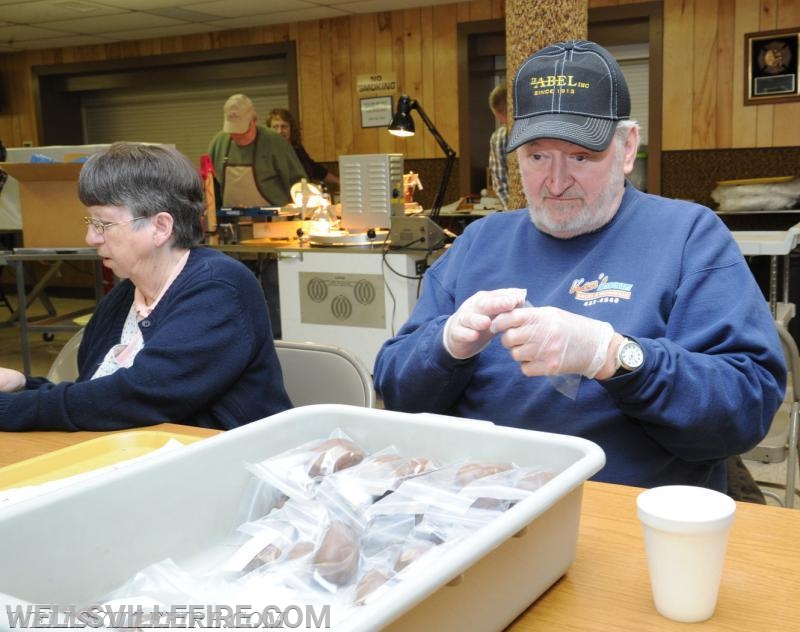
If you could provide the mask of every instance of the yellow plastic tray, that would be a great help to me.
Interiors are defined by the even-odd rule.
[[[0,490],[31,485],[36,485],[94,470],[147,454],[164,446],[172,438],[186,445],[204,437],[154,430],[140,430],[127,432],[115,433],[86,441],[0,468]]]

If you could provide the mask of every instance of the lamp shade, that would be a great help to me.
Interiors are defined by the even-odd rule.
[[[399,98],[396,111],[388,128],[390,133],[396,136],[411,136],[415,134],[415,125],[410,113],[412,106],[412,102],[407,95],[403,95]]]

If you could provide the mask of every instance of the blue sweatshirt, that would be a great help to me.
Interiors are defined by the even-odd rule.
[[[781,347],[768,305],[728,229],[711,210],[699,205],[643,194],[628,183],[619,211],[611,222],[596,232],[562,241],[537,230],[525,210],[492,215],[471,224],[426,274],[420,301],[399,333],[382,346],[375,363],[375,384],[388,409],[416,412],[424,411],[493,421],[497,424],[581,436],[598,443],[606,452],[607,464],[596,480],[647,487],[665,484],[695,484],[726,491],[725,458],[750,450],[765,435],[784,395],[786,371]],[[526,377],[496,336],[485,350],[465,362],[451,358],[442,345],[444,323],[462,302],[478,291],[514,287],[527,289],[527,300],[535,306],[549,305],[611,324],[618,333],[637,339],[645,350],[645,365],[635,372],[603,381],[582,379],[575,401],[559,393],[548,377]]]
[[[129,280],[122,281],[101,301],[86,328],[78,356],[79,381],[54,384],[40,378],[28,379],[27,391],[0,394],[0,430],[88,430],[105,431],[171,422],[211,428],[229,429],[291,408],[274,347],[264,294],[255,276],[241,263],[217,251],[199,247],[192,250],[185,266],[149,316],[138,324],[145,343],[130,367],[90,381],[108,350],[120,341],[122,327],[133,303],[134,287]]]

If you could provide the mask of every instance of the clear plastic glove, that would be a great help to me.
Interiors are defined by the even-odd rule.
[[[468,298],[447,321],[443,333],[443,344],[450,355],[457,359],[467,359],[479,353],[489,344],[495,333],[491,328],[493,319],[498,315],[509,311],[520,306],[524,303],[527,290],[518,288],[508,288],[489,291],[481,291]]]
[[[521,364],[522,373],[529,376],[577,374],[593,379],[606,362],[614,330],[609,323],[581,316],[553,307],[538,307],[527,306],[499,315],[493,320],[491,328],[495,333],[502,333],[501,343],[510,351],[513,359]]]
[[[24,389],[26,382],[26,377],[20,372],[12,369],[4,368],[0,368],[0,392],[14,392]]]

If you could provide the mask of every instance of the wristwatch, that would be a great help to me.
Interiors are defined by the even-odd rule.
[[[614,377],[635,371],[643,365],[644,361],[644,353],[643,349],[639,343],[629,338],[625,338],[618,348],[616,357],[617,367]]]

